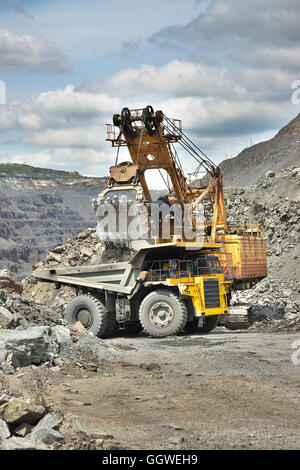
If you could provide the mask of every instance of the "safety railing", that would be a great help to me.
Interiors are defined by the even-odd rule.
[[[120,128],[111,124],[106,124],[106,141],[108,141],[112,142],[112,146],[126,146],[127,144],[124,138],[120,137]]]
[[[174,279],[187,278],[189,279],[193,277],[193,265],[192,261],[186,261],[174,259],[175,260],[157,260],[153,262],[150,271],[151,281],[159,281],[169,279]]]
[[[228,226],[228,233],[236,234],[247,235],[257,236],[262,234],[262,226],[258,223],[229,223]]]

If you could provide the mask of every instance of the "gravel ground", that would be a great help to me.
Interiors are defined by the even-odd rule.
[[[101,367],[93,370],[65,362],[61,367],[49,368],[44,366],[23,368],[18,374],[6,376],[0,372],[0,383],[3,389],[13,392],[39,396],[50,412],[79,416],[94,437],[93,446],[73,434],[69,439],[66,431],[66,448],[131,449],[157,450],[182,449],[300,449],[300,429],[299,392],[300,364],[293,363],[292,356],[297,360],[299,355],[293,347],[294,342],[300,339],[297,333],[246,331],[231,332],[220,327],[207,335],[185,335],[160,339],[153,339],[142,336],[112,339],[98,342],[100,346],[117,353],[114,359],[104,360]]]

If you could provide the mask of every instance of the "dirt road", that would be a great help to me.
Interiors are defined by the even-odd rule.
[[[116,448],[153,450],[188,449],[300,449],[300,366],[292,362],[293,342],[300,339],[300,334],[244,331],[231,332],[222,328],[218,328],[208,335],[187,335],[158,339],[147,338],[142,336],[110,339],[106,341],[107,346],[114,348],[119,355],[117,363],[107,363],[96,372],[63,366],[60,370],[42,367],[29,367],[12,376],[1,375],[1,385],[10,390],[19,390],[23,393],[35,393],[42,397],[49,410],[78,415],[97,439],[96,448],[112,449]],[[78,441],[75,447],[80,448],[84,445]]]

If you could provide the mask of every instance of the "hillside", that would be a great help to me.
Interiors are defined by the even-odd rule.
[[[241,187],[248,186],[256,182],[268,171],[278,171],[285,168],[300,166],[300,112],[299,115],[282,128],[273,138],[267,141],[256,144],[243,150],[239,155],[234,158],[225,160],[219,166],[223,175],[223,179],[225,186],[232,186]]]
[[[48,179],[54,178],[57,179],[63,178],[70,179],[86,179],[86,177],[82,177],[78,172],[70,172],[66,171],[35,167],[28,165],[24,164],[12,163],[0,163],[0,178],[12,176],[17,177]]]
[[[66,241],[70,237],[82,230],[95,225],[94,213],[91,204],[92,198],[96,197],[106,182],[106,178],[93,178],[85,177],[76,172],[70,172],[32,167],[27,165],[11,164],[0,164],[0,269],[7,268],[13,272],[20,278],[24,277],[31,269],[32,264],[42,258],[49,250]]]

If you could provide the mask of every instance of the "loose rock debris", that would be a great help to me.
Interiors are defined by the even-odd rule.
[[[74,441],[79,440],[83,435],[83,443],[86,448],[95,448],[96,446],[94,437],[89,429],[78,416],[67,414],[65,416],[59,413],[49,413],[46,407],[28,398],[11,396],[5,393],[0,398],[0,450],[46,450],[69,449],[74,448]],[[65,435],[66,431],[71,436],[66,444]]]

